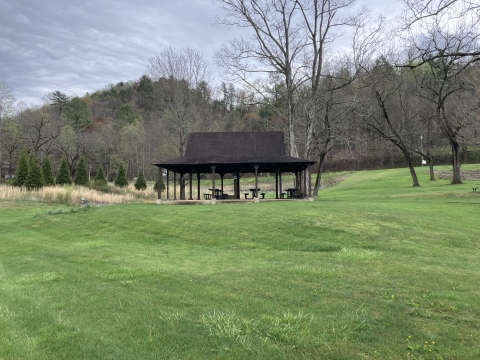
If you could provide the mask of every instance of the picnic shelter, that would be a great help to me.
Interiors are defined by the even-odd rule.
[[[158,183],[160,184],[166,169],[166,199],[170,200],[170,186],[171,173],[173,173],[173,200],[177,200],[177,175],[179,185],[183,183],[188,175],[190,191],[188,200],[194,200],[192,196],[193,179],[195,175],[197,182],[197,200],[208,200],[243,199],[243,194],[247,200],[247,193],[242,194],[240,179],[245,174],[255,174],[255,187],[252,191],[252,199],[259,201],[258,177],[260,173],[270,173],[275,175],[275,199],[288,198],[311,197],[311,172],[307,170],[316,162],[306,159],[302,159],[286,155],[285,134],[281,131],[263,131],[261,132],[191,132],[187,140],[185,155],[179,158],[154,164],[158,169]],[[288,194],[282,190],[282,173],[294,173],[300,187],[288,189]],[[224,194],[223,189],[224,176],[232,173],[234,181],[234,189],[233,194]],[[208,193],[201,194],[200,185],[201,177],[211,173],[212,186]],[[179,200],[186,200],[186,191],[180,192]],[[158,186],[158,202],[161,203],[161,186]],[[220,179],[220,187],[216,188],[216,179],[219,175]]]

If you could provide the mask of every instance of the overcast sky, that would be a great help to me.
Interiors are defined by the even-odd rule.
[[[70,95],[82,96],[87,92],[91,92],[122,81],[137,80],[145,71],[149,58],[160,52],[166,45],[178,48],[191,47],[202,52],[205,60],[211,65],[215,75],[217,71],[213,64],[213,54],[222,45],[240,34],[240,30],[214,26],[215,15],[223,15],[218,5],[209,0],[19,0],[0,0],[0,80],[4,80],[12,89],[17,99],[31,105],[40,104],[45,94],[58,90]],[[357,0],[373,9],[376,13],[391,16],[398,12],[401,7],[395,0]]]

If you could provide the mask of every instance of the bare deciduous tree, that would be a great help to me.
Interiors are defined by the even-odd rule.
[[[178,156],[183,156],[185,144],[189,133],[193,131],[198,130],[201,119],[199,105],[204,99],[200,90],[208,83],[210,76],[210,71],[200,52],[188,48],[180,50],[175,49],[171,47],[167,47],[160,53],[150,59],[150,63],[147,67],[147,71],[150,78],[155,81],[154,86],[154,94],[157,107],[163,111],[163,116],[166,122],[167,129],[174,135],[178,148]]]
[[[222,47],[216,54],[217,64],[224,68],[227,76],[232,80],[243,82],[253,91],[258,102],[273,109],[284,121],[286,126],[290,156],[298,156],[299,150],[304,158],[312,157],[312,150],[318,150],[321,160],[331,149],[332,135],[330,118],[325,113],[332,115],[332,93],[350,84],[356,75],[356,64],[370,58],[374,50],[382,24],[366,32],[366,27],[370,19],[369,12],[364,6],[357,12],[351,11],[355,0],[298,0],[294,1],[280,0],[268,1],[223,0],[219,1],[225,11],[225,17],[216,20],[218,24],[247,28],[251,35],[250,39],[239,38]],[[257,79],[266,74],[276,74],[281,76],[284,102],[271,101],[271,95],[278,92]],[[347,55],[336,55],[335,62],[331,45],[345,33],[351,35],[352,51]],[[346,71],[333,73],[340,62]],[[317,179],[321,178],[321,167]],[[327,136],[319,137],[319,133]]]
[[[11,88],[2,80],[0,80],[0,140],[4,139],[3,138],[3,126],[4,118],[13,114],[13,107],[16,100]],[[0,143],[0,179],[1,177],[1,171],[3,168],[2,147]]]
[[[393,61],[389,61],[386,57],[381,57],[369,68],[365,67],[362,81],[366,86],[364,89],[364,100],[359,108],[359,113],[365,120],[365,124],[372,129],[383,138],[396,146],[402,153],[408,165],[414,186],[419,186],[419,182],[416,173],[412,157],[415,151],[416,128],[418,123],[419,112],[420,107],[413,105],[414,97],[406,91],[406,78],[408,70],[404,68],[401,72],[396,71]]]
[[[405,32],[404,36],[410,45],[408,64],[400,64],[412,68],[423,66],[427,68],[418,85],[422,90],[418,94],[433,104],[435,108],[435,120],[450,143],[452,151],[453,176],[452,183],[456,184],[461,183],[460,168],[460,151],[464,130],[472,121],[476,108],[473,104],[467,105],[464,99],[473,96],[479,83],[477,77],[472,75],[472,65],[480,60],[480,14],[478,6],[474,2],[462,1],[430,0],[406,0],[407,9],[404,15]],[[458,105],[463,102],[465,107],[459,109]]]

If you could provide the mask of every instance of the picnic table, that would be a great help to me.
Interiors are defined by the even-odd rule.
[[[214,192],[215,194],[215,198],[220,199],[222,198],[223,194],[223,190],[219,189],[210,189],[212,188],[208,189],[209,190],[212,192],[212,196]]]
[[[260,190],[260,188],[256,189],[255,188],[251,188],[252,189],[249,189],[251,193],[252,191],[252,198],[256,197],[255,196],[255,191],[257,191],[257,195]]]
[[[286,189],[287,194],[288,192],[288,196],[286,196],[290,199],[293,199],[295,194],[299,189],[300,188],[288,188],[289,189]]]

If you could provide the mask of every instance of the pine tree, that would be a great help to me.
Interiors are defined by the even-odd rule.
[[[19,187],[24,186],[29,172],[29,167],[27,155],[26,151],[22,150],[20,158],[18,163],[15,177],[13,185]]]
[[[158,182],[157,180],[154,184],[153,190],[156,191],[158,191]],[[162,191],[166,189],[166,188],[165,184],[162,179],[161,184],[161,189]]]
[[[55,182],[54,183],[54,178],[50,161],[48,155],[47,158],[46,156],[42,165],[42,172],[45,184],[45,186],[53,186]]]
[[[76,178],[75,176],[74,182],[76,185],[87,186],[89,185],[89,180],[85,162],[83,155],[80,159],[77,169],[76,174]]]
[[[145,190],[147,187],[146,181],[142,170],[140,170],[136,181],[134,185],[137,190]]]
[[[66,158],[63,158],[62,161],[58,175],[56,179],[56,184],[59,185],[71,184],[71,180],[69,167]]]
[[[117,177],[114,182],[115,186],[122,187],[128,186],[128,182],[126,178],[126,172],[123,163],[121,163],[118,170]]]
[[[109,188],[108,187],[108,183],[106,179],[103,171],[103,167],[100,165],[95,178],[94,184],[94,188],[99,191],[101,191],[108,192]]]
[[[29,166],[29,170],[28,175],[25,181],[25,185],[28,190],[37,189],[42,188],[44,185],[44,181],[41,168],[38,162],[37,158],[32,156],[31,158],[30,156]]]
[[[104,174],[103,167],[100,165],[98,169],[97,174],[95,178],[95,186],[100,186],[107,185],[107,181]]]

